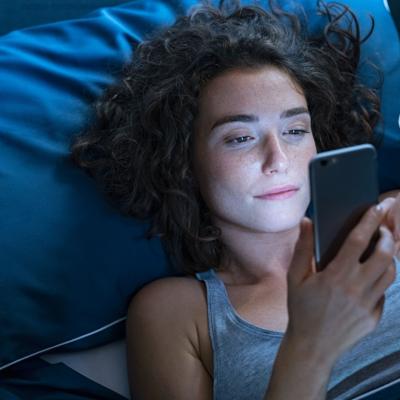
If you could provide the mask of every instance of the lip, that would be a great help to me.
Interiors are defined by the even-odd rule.
[[[255,196],[256,198],[267,199],[285,199],[293,196],[299,189],[299,187],[291,185],[285,185],[287,186],[282,186],[274,188],[271,190],[261,195]]]

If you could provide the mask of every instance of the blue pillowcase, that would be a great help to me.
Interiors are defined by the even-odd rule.
[[[365,61],[368,60],[377,66],[382,70],[384,78],[381,94],[381,109],[383,117],[382,121],[376,129],[377,133],[383,134],[383,141],[378,151],[380,192],[400,188],[400,103],[398,99],[400,91],[400,44],[399,37],[386,0],[377,0],[366,2],[362,2],[355,0],[343,0],[342,3],[346,4],[356,13],[361,25],[361,35],[364,36],[368,33],[370,25],[370,15],[374,16],[375,28],[371,36],[362,47],[360,77],[365,82],[369,82],[371,78],[371,69],[365,66]],[[301,0],[307,12],[310,16],[315,8],[315,0]],[[311,19],[311,29],[316,29],[320,26],[315,19]]]
[[[91,117],[90,105],[105,87],[117,79],[122,67],[130,58],[134,46],[152,28],[173,22],[177,14],[185,12],[195,1],[152,1],[140,0],[116,7],[103,9],[85,18],[52,24],[14,32],[0,39],[0,79],[2,102],[0,113],[0,239],[1,246],[0,281],[0,369],[54,348],[81,349],[99,345],[121,337],[124,332],[124,321],[129,300],[133,293],[146,282],[173,272],[158,239],[146,240],[140,236],[146,231],[147,225],[120,215],[110,207],[91,179],[68,161],[68,150],[71,136],[82,130]],[[371,55],[382,67],[386,77],[382,93],[385,139],[380,152],[380,180],[382,191],[400,187],[400,137],[399,118],[400,60],[398,39],[392,19],[381,1],[366,4],[355,0],[346,2],[358,13],[366,27],[369,11],[376,19],[376,31],[363,50],[363,58]],[[305,8],[311,12],[315,6],[315,1],[303,0]],[[311,20],[314,30],[319,26]]]
[[[172,272],[158,239],[149,241],[142,238],[146,225],[119,215],[104,199],[91,179],[68,160],[68,152],[71,135],[80,132],[90,118],[91,104],[104,88],[117,78],[123,64],[130,59],[132,48],[150,28],[173,22],[180,7],[179,3],[142,0],[118,7],[101,10],[85,18],[16,31],[0,39],[0,79],[2,102],[0,113],[0,234],[1,249],[0,282],[0,368],[63,344],[63,350],[86,348],[104,343],[123,336],[124,320],[129,299],[133,292],[146,282]]]

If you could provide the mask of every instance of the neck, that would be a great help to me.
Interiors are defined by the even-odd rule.
[[[237,229],[222,229],[222,237],[225,247],[219,272],[224,275],[226,280],[232,284],[253,284],[268,281],[286,280],[286,276],[293,256],[294,248],[298,238],[299,232],[299,225],[289,230],[275,233],[259,233],[238,231]]]

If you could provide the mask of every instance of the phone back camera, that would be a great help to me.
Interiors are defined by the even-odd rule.
[[[325,160],[321,160],[320,163],[323,167],[324,166],[328,165],[329,161],[330,160],[323,159]]]

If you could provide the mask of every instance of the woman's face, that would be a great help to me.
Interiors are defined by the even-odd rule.
[[[244,69],[229,71],[210,81],[202,91],[199,104],[199,112],[195,126],[194,155],[194,171],[204,200],[212,213],[214,223],[223,229],[228,226],[248,231],[263,232],[280,232],[295,227],[303,216],[309,203],[308,161],[316,152],[306,100],[302,91],[287,74],[276,68],[268,66],[258,69]]]

